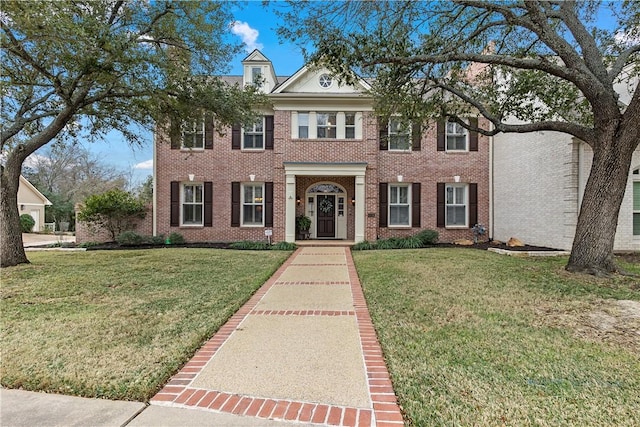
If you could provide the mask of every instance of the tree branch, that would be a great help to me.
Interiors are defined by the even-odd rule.
[[[627,64],[628,59],[634,54],[640,52],[640,44],[630,47],[621,53],[618,57],[609,71],[609,75],[610,81],[614,81],[615,79],[622,71]]]

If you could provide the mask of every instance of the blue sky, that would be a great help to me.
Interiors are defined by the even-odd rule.
[[[260,49],[272,62],[278,75],[291,75],[303,65],[303,58],[300,50],[291,44],[280,44],[275,30],[278,21],[271,8],[266,10],[260,1],[250,1],[233,12],[236,24],[230,31],[230,37],[236,37],[238,41],[245,43],[245,51],[232,60],[231,68],[228,74],[235,75],[242,75],[241,61],[245,56],[256,48]],[[134,187],[143,182],[147,176],[152,174],[152,162],[153,154],[152,141],[153,135],[148,132],[143,132],[145,143],[140,147],[131,147],[118,132],[111,132],[104,140],[83,144],[87,149],[101,159],[103,163],[110,165],[131,176],[131,182]]]

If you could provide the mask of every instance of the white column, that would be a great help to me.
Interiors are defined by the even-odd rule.
[[[310,139],[316,139],[317,137],[317,115],[315,111],[311,111],[309,112],[308,137]]]
[[[286,174],[286,188],[285,192],[286,196],[285,209],[285,242],[295,242],[295,231],[296,197],[296,177],[292,174]]]
[[[365,192],[365,175],[357,175],[355,178],[355,237],[354,241],[357,243],[365,240],[365,209],[366,205]]]
[[[345,139],[345,124],[346,120],[344,112],[337,112],[336,117],[336,138],[339,139]]]

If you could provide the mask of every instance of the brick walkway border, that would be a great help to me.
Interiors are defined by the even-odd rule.
[[[291,265],[293,260],[302,253],[302,248],[297,249],[266,283],[243,305],[193,357],[149,402],[154,405],[201,409],[268,419],[282,420],[334,426],[398,427],[403,425],[403,420],[379,343],[366,304],[361,286],[349,248],[335,248],[344,250],[349,277],[349,282],[325,282],[321,284],[350,284],[354,303],[355,311],[323,311],[319,310],[287,311],[275,311],[253,310],[272,286],[287,284],[308,284],[304,282],[278,282],[284,271]],[[191,387],[191,383],[249,314],[256,315],[295,315],[315,316],[322,315],[333,316],[356,315],[365,366],[373,408],[367,409],[276,399],[259,398]]]

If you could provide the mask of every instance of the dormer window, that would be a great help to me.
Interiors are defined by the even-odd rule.
[[[257,87],[261,87],[262,73],[261,67],[252,67],[251,71],[252,83],[254,85]]]
[[[322,74],[319,78],[319,84],[322,88],[326,89],[330,87],[331,87],[333,81],[331,76],[327,74]]]

